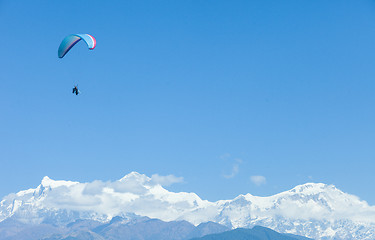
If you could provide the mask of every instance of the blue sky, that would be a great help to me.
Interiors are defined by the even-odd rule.
[[[338,0],[292,1],[261,0],[255,1],[135,1],[4,1],[0,2],[0,81],[2,92],[0,96],[0,196],[37,186],[45,175],[57,179],[81,181],[115,180],[132,171],[146,174],[173,175],[184,178],[184,182],[170,186],[169,190],[195,192],[202,198],[210,200],[227,199],[246,193],[265,196],[277,193],[307,182],[321,182],[335,185],[343,191],[357,195],[371,204],[375,204],[375,193],[368,188],[375,180],[375,35],[375,3],[369,0],[357,1]],[[97,39],[97,48],[89,52],[83,42],[79,43],[62,59],[57,58],[57,49],[62,39],[72,33],[89,33]],[[74,97],[70,91],[76,82],[83,93]]]

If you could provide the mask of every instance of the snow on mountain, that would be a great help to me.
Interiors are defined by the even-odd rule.
[[[366,201],[362,201],[356,196],[344,193],[331,185],[309,183],[295,187],[288,191],[268,197],[259,197],[248,194],[239,196],[233,200],[224,204],[223,212],[227,210],[234,227],[244,226],[248,219],[250,211],[252,219],[260,219],[275,216],[282,216],[290,219],[311,220],[329,220],[331,221],[345,219],[349,219],[357,222],[368,223],[375,223],[375,206],[369,206]],[[236,206],[237,213],[233,211],[233,206]]]
[[[193,193],[174,193],[168,191],[148,177],[142,174],[132,172],[121,179],[113,182],[94,181],[89,183],[82,183],[66,181],[55,181],[48,178],[44,177],[41,184],[35,189],[31,189],[6,196],[0,203],[0,221],[13,216],[24,220],[31,219],[37,222],[44,221],[44,215],[51,212],[68,215],[73,215],[79,218],[94,217],[94,220],[107,221],[116,216],[122,216],[128,213],[134,213],[138,215],[154,218],[158,218],[165,221],[171,221],[178,218],[182,218],[185,213],[193,210],[199,207],[203,207],[212,203],[203,200]]]
[[[23,222],[65,224],[78,219],[88,219],[105,222],[116,216],[131,218],[138,216],[144,216],[160,219],[164,221],[185,220],[197,225],[203,222],[212,221],[234,228],[241,227],[250,227],[257,225],[268,227],[280,232],[297,234],[317,239],[375,239],[375,206],[371,206],[357,197],[343,192],[333,186],[320,183],[308,183],[269,197],[260,197],[249,194],[239,196],[232,200],[222,200],[215,202],[210,202],[202,199],[194,193],[181,192],[177,193],[166,190],[156,181],[142,174],[132,172],[119,180],[112,182],[95,181],[87,183],[83,183],[67,181],[55,181],[45,176],[37,188],[18,192],[4,197],[0,203],[0,221],[11,218]]]
[[[280,232],[297,234],[317,239],[375,239],[375,207],[368,205],[366,201],[361,201],[358,197],[343,192],[332,185],[328,185],[320,183],[308,183],[296,187],[291,190],[268,197],[262,197],[252,196],[251,194],[241,195],[230,201],[224,203],[220,215],[215,218],[216,222],[226,225],[230,224],[234,227],[251,227],[255,225],[265,226]]]

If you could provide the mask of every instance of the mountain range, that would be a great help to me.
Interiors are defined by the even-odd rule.
[[[119,218],[129,222],[138,221],[144,218],[167,222],[188,223],[198,228],[202,223],[221,224],[218,231],[210,229],[206,234],[224,231],[222,227],[229,229],[244,228],[251,228],[257,225],[266,227],[281,233],[294,234],[316,239],[375,239],[375,207],[369,205],[355,196],[341,191],[334,186],[320,183],[308,183],[297,186],[291,190],[267,197],[254,196],[250,194],[241,195],[231,200],[221,200],[214,202],[203,200],[195,193],[175,192],[168,191],[152,178],[133,172],[114,182],[95,181],[87,183],[67,181],[56,181],[44,176],[40,185],[33,189],[25,190],[5,196],[0,203],[0,239],[7,239],[13,235],[12,229],[22,229],[23,226],[36,234],[44,231],[53,232],[51,228],[56,230],[60,237],[66,235],[71,229],[65,228],[78,221],[87,224],[105,225]],[[101,239],[95,237],[96,232],[90,231],[81,234],[92,234],[92,239]],[[37,225],[41,230],[35,231]]]
[[[213,233],[220,233],[229,230],[228,228],[219,224],[210,222],[195,226],[186,221],[177,221],[165,222],[158,219],[152,219],[145,217],[138,217],[132,216],[135,218],[130,218],[115,217],[110,221],[105,223],[91,220],[77,220],[66,225],[57,225],[46,223],[37,224],[23,223],[13,220],[6,220],[0,223],[0,240],[65,240],[69,239],[84,240],[145,240],[187,240],[192,238],[204,236]]]

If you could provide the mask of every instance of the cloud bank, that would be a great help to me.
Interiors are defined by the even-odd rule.
[[[151,181],[152,181],[157,184],[160,184],[162,186],[169,186],[176,183],[181,183],[185,180],[184,179],[183,177],[177,177],[173,175],[162,176],[157,174],[153,174],[151,177]]]

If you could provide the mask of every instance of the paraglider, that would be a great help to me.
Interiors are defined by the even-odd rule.
[[[59,47],[58,52],[58,56],[59,58],[63,58],[75,44],[82,40],[86,43],[89,49],[92,50],[96,47],[96,41],[94,37],[88,34],[73,34],[64,38]]]
[[[83,40],[87,45],[90,50],[93,50],[96,46],[96,39],[92,36],[88,34],[73,34],[66,36],[61,43],[58,50],[58,56],[59,58],[63,58],[70,50],[72,48],[80,41]],[[80,92],[77,85],[75,85],[73,89],[72,93],[78,95]]]

